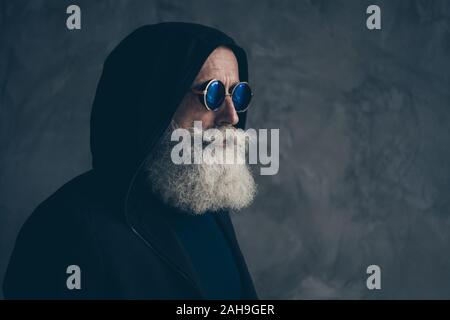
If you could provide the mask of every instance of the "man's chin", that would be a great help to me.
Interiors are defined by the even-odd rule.
[[[148,176],[152,191],[158,195],[168,205],[176,208],[184,212],[195,214],[203,214],[207,212],[216,212],[227,210],[238,211],[250,205],[254,198],[256,191],[256,186],[252,174],[246,165],[193,165],[187,166],[169,165],[163,168],[152,165],[148,171]]]

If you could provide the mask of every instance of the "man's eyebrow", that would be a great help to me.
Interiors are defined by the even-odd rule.
[[[213,79],[208,79],[206,80],[200,80],[192,85],[192,88],[196,89],[200,89],[203,86],[207,87],[206,86],[207,83]]]

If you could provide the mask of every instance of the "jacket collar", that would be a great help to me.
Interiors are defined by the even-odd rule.
[[[197,292],[201,298],[205,296],[199,285],[199,280],[195,273],[193,265],[185,249],[178,239],[174,230],[168,221],[167,216],[173,209],[164,204],[154,196],[146,192],[140,177],[133,186],[130,192],[126,214],[126,219],[133,232],[152,250],[176,272],[180,274]],[[244,259],[240,250],[228,212],[219,212],[213,216],[223,232],[232,252],[241,276],[245,298],[256,299],[256,294]]]
[[[186,252],[181,244],[178,240],[173,229],[164,216],[168,213],[169,207],[165,205],[153,195],[145,193],[141,180],[133,186],[127,201],[126,212],[125,212],[127,223],[135,234],[152,250],[176,272],[180,274],[197,292],[200,296],[204,296],[201,290],[192,264]]]

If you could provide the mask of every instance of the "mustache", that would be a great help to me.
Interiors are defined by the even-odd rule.
[[[234,127],[230,125],[225,126],[219,126],[207,129],[197,130],[199,129],[195,127],[191,127],[187,129],[193,138],[201,141],[203,149],[212,144],[218,146],[228,147],[241,144],[245,142],[248,136],[244,130]]]

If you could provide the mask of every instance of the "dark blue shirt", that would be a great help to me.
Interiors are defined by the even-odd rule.
[[[229,244],[222,230],[215,219],[212,215],[221,213],[207,213],[200,215],[190,215],[185,213],[176,212],[171,217],[171,222],[176,234],[190,257],[202,289],[205,294],[207,299],[240,299],[242,295],[241,281],[239,271]]]

